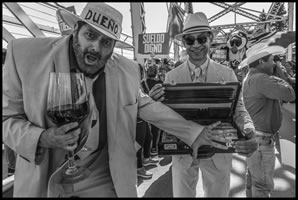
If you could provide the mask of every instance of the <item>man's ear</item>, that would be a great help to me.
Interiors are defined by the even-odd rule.
[[[185,42],[182,38],[182,43],[184,48],[186,48]]]
[[[73,35],[73,37],[78,30],[79,26],[79,24],[77,23],[75,23],[72,33]]]
[[[78,28],[78,23],[75,23],[73,30],[77,30]]]
[[[263,59],[259,59],[258,61],[260,65],[264,63],[264,60]]]
[[[213,34],[209,34],[210,42],[212,42],[214,38],[214,35]]]

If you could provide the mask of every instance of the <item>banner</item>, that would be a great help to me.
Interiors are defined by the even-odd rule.
[[[156,55],[168,55],[169,53],[169,37],[168,33],[148,33],[144,34],[139,34],[139,36],[138,53],[143,54],[150,54],[154,53]]]
[[[60,31],[62,36],[67,35],[68,35],[72,32],[72,28],[67,24],[64,22],[61,16],[61,13],[59,9],[56,12],[56,16],[59,26]],[[75,8],[72,6],[65,9],[73,13],[74,14],[76,14]]]
[[[169,13],[168,17],[167,26],[167,31],[169,34],[170,42],[171,44],[173,40],[177,45],[183,46],[181,41],[175,40],[175,36],[183,32],[183,25],[185,12],[175,1],[174,3],[170,3]],[[179,49],[178,46],[177,48]]]

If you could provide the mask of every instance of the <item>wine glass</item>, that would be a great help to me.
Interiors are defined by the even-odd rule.
[[[64,125],[64,124],[72,122],[78,122],[81,130],[87,130],[84,126],[89,123],[81,123],[86,119],[90,112],[87,90],[86,86],[85,77],[83,73],[73,73],[51,72],[50,77],[48,97],[47,108],[47,116],[58,126]],[[87,139],[88,135],[86,131],[81,131],[78,142],[78,147],[73,151],[69,151],[68,156],[68,166],[64,174],[62,181],[64,183],[75,183],[80,181],[87,177],[91,172],[86,168],[80,167],[75,165],[74,161],[74,157],[75,153],[82,149]],[[76,129],[76,128],[69,131]]]

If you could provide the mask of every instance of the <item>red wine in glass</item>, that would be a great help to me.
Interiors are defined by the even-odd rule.
[[[80,127],[87,123],[81,123],[86,119],[89,114],[90,110],[85,79],[84,74],[80,73],[73,73],[51,72],[50,77],[48,97],[47,108],[47,116],[58,126],[73,122],[78,122]],[[79,182],[88,176],[90,172],[87,168],[81,167],[75,165],[74,156],[74,151],[70,151],[68,154],[68,166],[63,177],[62,182],[66,184]],[[78,146],[81,146],[81,138],[87,138],[81,134],[78,142]],[[77,127],[69,131],[75,130]]]
[[[47,114],[51,119],[53,122],[59,126],[63,125],[64,124],[72,122],[77,122],[79,123],[87,117],[89,113],[89,105],[88,101],[87,101],[80,104],[74,104],[76,105],[71,104],[58,106],[51,108],[50,107],[47,111]]]

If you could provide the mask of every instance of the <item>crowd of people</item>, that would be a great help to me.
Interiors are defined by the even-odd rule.
[[[242,88],[233,119],[247,139],[234,142],[235,152],[246,157],[247,166],[246,181],[246,197],[269,197],[274,187],[273,179],[275,160],[274,149],[275,139],[282,122],[281,103],[295,101],[295,63],[288,61],[282,64],[279,55],[283,52],[278,48],[256,44],[247,51],[247,59],[244,66],[239,71],[218,63],[208,57],[214,36],[205,14],[201,12],[187,15],[182,33],[176,35],[176,39],[182,42],[184,49],[181,53],[181,60],[177,61],[171,59],[164,63],[149,59],[143,65],[112,52],[115,46],[122,42],[120,38],[122,23],[122,13],[105,3],[87,3],[80,16],[75,15],[65,10],[61,10],[61,16],[73,29],[73,34],[59,38],[37,38],[12,40],[8,46],[6,59],[3,70],[3,143],[17,155],[14,171],[15,177],[13,197],[137,197],[137,177],[148,179],[152,178],[153,173],[144,168],[150,165],[157,166],[158,143],[161,132],[172,134],[184,142],[193,149],[192,155],[172,155],[172,185],[174,197],[196,197],[196,189],[201,169],[204,197],[228,197],[230,189],[230,177],[232,165],[232,153],[218,153],[208,159],[197,159],[197,149],[203,145],[207,145],[222,149],[228,149],[224,143],[232,141],[225,136],[235,133],[235,128],[224,129],[219,127],[220,121],[207,125],[202,125],[186,119],[162,103],[164,91],[162,83],[231,82],[241,81]],[[46,114],[49,73],[83,73],[86,79],[91,111],[83,122],[89,128],[85,129],[76,122],[67,123],[60,126],[53,124]],[[85,179],[71,182],[64,182],[64,174],[67,167],[67,154],[78,147],[94,147],[87,151],[77,151],[75,162],[77,166],[88,168],[91,173]],[[83,145],[78,145],[82,131],[87,131],[88,138]],[[105,25],[106,20],[114,25]],[[96,13],[102,14],[96,17]]]

